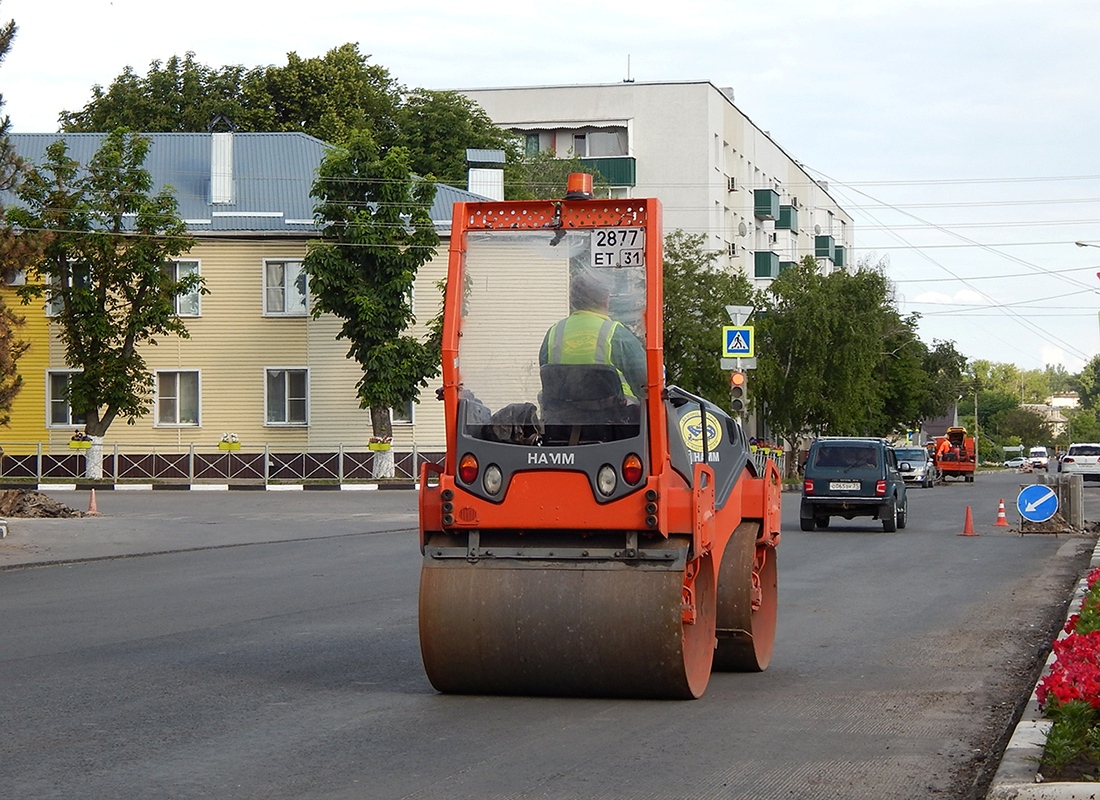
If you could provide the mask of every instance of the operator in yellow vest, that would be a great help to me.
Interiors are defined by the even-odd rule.
[[[609,317],[610,291],[605,283],[597,276],[589,272],[581,272],[574,277],[570,286],[570,304],[573,311],[568,317],[558,322],[547,331],[540,350],[539,364],[610,364],[618,370],[625,397],[638,399],[642,396],[646,380],[645,352],[641,343],[627,327]]]

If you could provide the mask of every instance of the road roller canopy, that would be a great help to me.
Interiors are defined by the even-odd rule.
[[[645,228],[638,227],[569,230],[471,231],[467,232],[457,365],[462,389],[465,431],[470,436],[522,443],[544,433],[543,443],[553,443],[555,428],[602,430],[599,436],[615,439],[637,433],[646,391],[646,307]]]

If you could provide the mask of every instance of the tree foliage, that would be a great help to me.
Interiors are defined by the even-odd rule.
[[[12,404],[23,384],[23,379],[18,370],[18,361],[28,348],[28,344],[20,339],[18,331],[25,321],[0,298],[0,426],[9,424]],[[40,253],[44,243],[44,236],[35,232],[26,232],[13,227],[6,208],[0,205],[0,278],[6,281],[22,270]],[[25,170],[25,165],[9,139],[10,119],[5,114],[0,120],[0,192],[7,194],[16,188]],[[13,20],[0,27],[0,62],[8,54],[17,31]],[[0,96],[0,110],[5,101]]]
[[[892,289],[881,267],[862,266],[853,272],[837,271],[823,276],[813,256],[780,274],[758,301],[764,313],[758,314],[757,335],[759,346],[753,392],[767,424],[791,443],[806,435],[885,435],[918,425],[923,419],[942,414],[956,397],[965,361],[950,342],[935,341],[931,349],[916,337],[917,317],[902,317],[895,308]]]
[[[511,200],[559,199],[565,196],[569,174],[586,173],[593,175],[593,192],[599,197],[600,190],[608,185],[607,181],[599,171],[584,163],[575,154],[565,158],[558,158],[554,150],[549,150],[527,155],[520,154],[518,148],[512,151],[505,169],[505,198]]]
[[[664,359],[668,381],[724,407],[729,404],[729,372],[721,369],[721,327],[730,322],[724,306],[752,304],[753,289],[744,274],[724,272],[715,268],[716,253],[705,249],[706,235],[674,230],[666,236],[664,246]]]
[[[252,131],[302,131],[327,142],[341,142],[353,131],[370,130],[378,138],[395,129],[394,115],[398,100],[398,86],[384,67],[367,64],[368,56],[360,54],[357,44],[347,43],[331,50],[319,58],[302,58],[292,52],[287,54],[287,64],[281,67],[271,66],[250,71],[242,89],[243,107],[240,129]]]
[[[496,126],[480,106],[457,92],[417,89],[406,94],[394,113],[395,129],[388,138],[391,144],[405,147],[409,153],[411,170],[420,176],[433,176],[436,180],[454,186],[465,187],[467,180],[466,148],[502,150],[514,157],[518,154],[517,137]]]
[[[352,132],[346,144],[330,151],[323,160],[311,195],[319,200],[314,213],[326,224],[320,241],[311,242],[304,264],[310,283],[313,317],[329,312],[343,320],[338,338],[349,341],[349,355],[362,367],[363,375],[356,387],[361,407],[370,409],[373,435],[386,438],[392,434],[389,408],[417,400],[418,391],[440,372],[441,329],[435,328],[426,341],[407,334],[415,320],[411,303],[413,285],[418,269],[432,258],[439,241],[429,213],[436,186],[411,175],[408,152],[399,146],[383,153],[367,131]]]
[[[995,430],[1001,437],[1016,437],[1023,443],[1030,445],[1044,444],[1050,441],[1051,437],[1050,426],[1037,414],[1027,409],[1016,407],[1001,413],[995,419]]]
[[[59,117],[62,130],[68,132],[104,132],[122,127],[143,132],[204,132],[217,115],[223,115],[235,122],[244,120],[247,115],[243,88],[254,73],[241,66],[209,67],[196,61],[194,52],[187,52],[182,58],[174,55],[163,62],[156,60],[152,62],[146,75],[141,77],[129,66],[105,89],[100,85],[93,86],[91,100],[78,111],[62,111]]]
[[[167,188],[152,196],[152,179],[143,166],[149,147],[148,139],[121,129],[107,135],[98,151],[85,167],[71,158],[62,139],[48,146],[44,163],[30,170],[18,193],[24,205],[10,213],[24,230],[47,230],[54,235],[19,291],[24,303],[46,295],[54,308],[67,363],[73,370],[68,399],[73,411],[86,417],[86,432],[95,439],[101,438],[119,415],[132,422],[147,413],[153,379],[139,351],[139,345],[155,345],[159,336],[189,336],[185,325],[175,313],[175,297],[202,288],[202,279],[194,274],[177,281],[164,267],[166,261],[189,250],[194,243],[178,215],[175,197]]]
[[[355,43],[347,43],[315,58],[302,58],[291,51],[285,65],[248,68],[234,64],[215,69],[197,62],[193,53],[152,62],[146,76],[139,75],[128,65],[109,87],[93,86],[91,99],[80,111],[60,113],[61,129],[67,132],[101,132],[123,127],[144,132],[206,131],[217,114],[226,116],[239,131],[301,131],[326,141],[340,141],[349,131],[364,128],[380,133],[393,131],[399,88],[384,67],[368,64]]]

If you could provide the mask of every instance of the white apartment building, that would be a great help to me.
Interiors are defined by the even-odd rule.
[[[830,196],[826,185],[811,178],[799,164],[734,105],[731,89],[720,89],[708,81],[693,81],[476,89],[459,91],[480,105],[496,124],[525,136],[528,152],[552,150],[564,158],[574,153],[610,180],[613,196],[659,198],[663,203],[665,233],[678,229],[706,235],[707,248],[719,254],[717,265],[741,270],[763,287],[788,265],[813,253],[825,273],[848,266],[853,243],[852,219]]]

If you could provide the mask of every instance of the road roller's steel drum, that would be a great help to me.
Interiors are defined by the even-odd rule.
[[[713,567],[706,558],[693,586],[696,613],[691,624],[684,620],[686,545],[665,540],[657,546],[681,551],[671,563],[604,561],[595,562],[488,559],[475,561],[433,558],[431,544],[427,547],[420,582],[420,642],[426,674],[436,690],[451,693],[667,698],[694,698],[703,694],[711,669],[715,637],[715,583]]]

